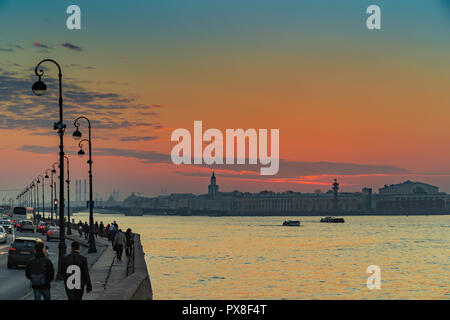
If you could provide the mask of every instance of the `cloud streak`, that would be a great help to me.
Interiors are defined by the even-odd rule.
[[[50,49],[50,47],[49,46],[42,43],[38,41],[35,41],[31,44],[34,46],[40,48],[46,49]]]
[[[244,179],[250,181],[262,181],[278,183],[295,183],[300,184],[323,185],[325,182],[319,180],[323,179],[330,180],[332,177],[339,176],[366,177],[400,175],[406,175],[411,172],[406,169],[388,165],[356,164],[352,163],[318,162],[305,162],[280,160],[280,169],[278,174],[274,177],[259,176],[259,165],[215,165],[211,166],[205,165],[196,166],[192,165],[188,165],[174,166],[177,175],[196,177],[206,177],[210,175],[212,169],[220,173],[221,177],[226,178]],[[110,156],[115,156],[139,159],[146,163],[171,163],[170,155],[153,151],[148,151],[114,148],[95,148],[95,155]],[[55,147],[32,146],[26,145],[19,148],[18,150],[41,154],[46,153],[55,153]]]
[[[141,137],[135,136],[131,136],[129,137],[122,137],[121,136],[120,141],[150,141],[158,139],[158,137],[156,136],[149,136]]]
[[[72,44],[68,42],[63,42],[65,43],[60,44],[64,47],[71,50],[76,51],[82,51],[84,50],[80,47],[76,45]]]
[[[123,95],[112,92],[101,92],[90,90],[80,85],[75,81],[64,81],[64,110],[66,119],[74,119],[81,114],[86,114],[95,126],[97,137],[104,135],[111,136],[111,130],[136,127],[152,127],[156,124],[150,118],[144,118],[138,112],[148,110],[148,105],[139,104],[136,97]],[[37,97],[32,94],[31,85],[36,79],[32,73],[27,77],[21,77],[14,73],[6,72],[0,69],[0,114],[4,115],[0,119],[0,129],[36,131],[48,130],[56,119],[49,119],[48,114],[55,114],[55,103],[57,99],[58,86],[57,79],[44,75],[43,79],[48,87],[47,93],[41,97]],[[155,111],[152,116],[158,116]],[[109,132],[103,133],[108,128]]]

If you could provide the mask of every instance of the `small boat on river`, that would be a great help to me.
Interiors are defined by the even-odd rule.
[[[283,223],[283,226],[300,226],[300,221],[286,220],[288,221],[284,221]]]
[[[343,223],[346,221],[342,218],[337,218],[329,216],[328,216],[324,218],[321,218],[320,222],[327,223]]]

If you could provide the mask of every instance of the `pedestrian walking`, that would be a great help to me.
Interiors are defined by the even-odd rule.
[[[83,226],[83,230],[85,238],[86,241],[88,238],[89,230],[89,226],[86,221]]]
[[[123,230],[119,229],[116,235],[115,240],[115,248],[118,260],[121,261],[122,257],[123,249],[126,244],[126,240],[125,235],[122,231]]]
[[[113,250],[116,250],[115,245],[115,241],[116,233],[119,231],[116,229],[114,224],[112,224],[110,228],[110,237],[112,244]]]
[[[47,258],[44,252],[44,242],[39,242],[35,244],[34,252],[35,250],[35,256],[27,265],[25,272],[26,277],[30,279],[34,294],[34,300],[41,300],[42,296],[46,300],[51,300],[51,283],[54,278],[54,270],[52,262]]]
[[[131,230],[132,229],[128,228],[125,234],[126,242],[125,252],[127,257],[129,257],[131,254],[132,246],[133,242]]]
[[[62,261],[62,267],[61,265],[64,280],[65,290],[69,301],[70,300],[82,300],[84,292],[84,288],[86,287],[86,292],[88,293],[92,291],[92,286],[89,274],[88,266],[86,257],[82,256],[80,253],[80,242],[74,241],[71,245],[71,253],[65,256]]]
[[[109,233],[110,229],[110,224],[108,224],[105,229],[106,235],[108,238],[108,242],[110,239]]]
[[[104,236],[104,232],[105,228],[102,221],[101,222],[99,226],[99,233],[102,238]]]
[[[83,224],[81,220],[80,220],[78,224],[78,228],[79,236],[82,237],[83,228]]]

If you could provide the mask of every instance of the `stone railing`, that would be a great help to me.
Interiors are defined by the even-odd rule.
[[[103,295],[98,298],[101,300],[153,300],[153,295],[150,278],[148,272],[145,260],[145,254],[142,247],[139,234],[134,234],[134,240],[131,255],[128,261],[127,268],[127,277],[122,280],[113,287],[108,289]]]

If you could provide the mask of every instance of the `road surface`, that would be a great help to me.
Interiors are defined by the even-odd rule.
[[[44,240],[45,244],[49,247],[49,257],[51,260],[55,269],[55,275],[57,271],[58,249],[59,241],[56,240],[46,241],[45,237],[42,237],[40,233],[23,232],[19,232],[15,235],[13,230],[13,234],[8,234],[8,240],[7,244],[0,244],[0,300],[17,300],[22,298],[28,294],[32,290],[30,286],[30,281],[25,276],[25,267],[18,267],[15,269],[7,269],[7,262],[9,245],[13,240],[15,236],[22,236],[39,237]],[[66,243],[70,249],[70,245],[71,241],[66,240]]]

